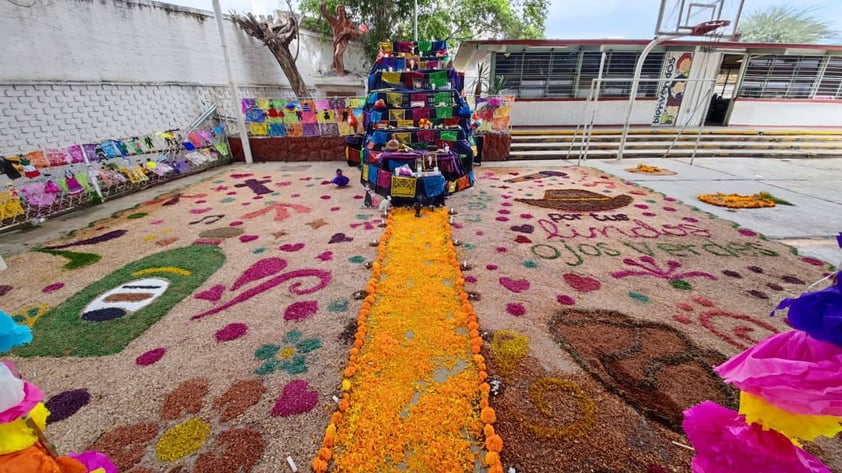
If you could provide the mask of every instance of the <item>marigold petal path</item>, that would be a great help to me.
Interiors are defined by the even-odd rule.
[[[315,472],[325,472],[330,464],[332,472],[395,471],[431,472],[435,471],[470,472],[481,462],[489,466],[488,472],[503,472],[499,457],[504,442],[494,431],[495,412],[489,407],[486,365],[480,352],[482,345],[477,318],[464,290],[464,280],[452,241],[446,208],[425,212],[417,219],[412,209],[394,209],[387,221],[387,228],[378,246],[377,260],[372,265],[372,277],[366,284],[367,295],[360,311],[357,332],[342,384],[343,395],[324,436],[323,444],[311,466]],[[481,453],[484,444],[489,453]]]

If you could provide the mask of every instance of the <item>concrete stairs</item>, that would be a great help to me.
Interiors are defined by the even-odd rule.
[[[695,157],[737,157],[802,158],[842,157],[842,129],[836,130],[731,129],[718,127],[687,130],[650,128],[634,128],[629,131],[623,156],[625,158],[651,158],[656,157],[691,158],[696,147]],[[512,133],[512,142],[509,160],[566,159],[579,159],[580,150],[585,146],[581,130],[575,135],[574,129],[515,129]],[[593,129],[587,153],[587,159],[616,158],[621,137],[622,129]]]

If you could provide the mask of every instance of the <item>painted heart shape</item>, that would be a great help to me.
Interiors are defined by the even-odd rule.
[[[332,251],[326,251],[316,256],[316,259],[318,259],[322,261],[329,261],[333,259],[333,255]]]
[[[222,297],[225,290],[225,286],[218,284],[207,290],[199,292],[193,296],[197,299],[206,300],[214,302],[218,302]]]
[[[208,212],[212,210],[214,210],[210,207],[206,208],[191,209],[190,212],[192,214],[200,214]]]
[[[572,273],[569,273],[562,276],[566,283],[579,292],[590,292],[595,291],[601,288],[601,282],[593,278],[580,276]]]
[[[511,230],[516,232],[530,234],[534,232],[534,228],[532,225],[528,224],[525,224],[521,225],[516,225],[511,227]]]
[[[258,239],[258,235],[242,235],[238,238],[241,242],[246,243]]]
[[[515,239],[514,241],[517,243],[532,243],[531,239],[523,235],[518,235]]]
[[[517,280],[506,277],[502,277],[498,280],[502,286],[511,291],[517,293],[525,291],[530,288],[530,284],[528,280],[522,279]]]
[[[294,244],[286,244],[279,246],[279,250],[287,252],[295,252],[300,250],[304,248],[306,244],[302,243],[298,243]]]
[[[337,243],[345,242],[349,242],[353,241],[353,237],[348,237],[343,233],[335,233],[330,239],[328,243],[330,244]]]
[[[250,177],[254,175],[250,173],[245,173],[243,174],[231,174],[230,177],[236,179],[237,179],[245,178]]]
[[[13,287],[9,285],[0,285],[0,296],[2,296],[6,294],[13,289]]]
[[[285,386],[281,395],[277,400],[272,410],[271,415],[285,417],[308,412],[314,408],[318,403],[318,393],[314,390],[309,390],[309,386],[307,381],[299,380],[293,380]]]

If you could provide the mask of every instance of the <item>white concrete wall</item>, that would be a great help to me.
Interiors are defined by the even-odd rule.
[[[211,13],[144,0],[39,0],[27,9],[8,2],[0,2],[0,155],[24,152],[38,146],[62,146],[84,141],[142,134],[187,125],[212,101],[219,101],[225,113],[233,113],[226,76],[216,24]],[[243,87],[242,97],[270,96],[289,96],[288,82],[274,58],[265,46],[226,20],[225,29],[235,81]],[[345,54],[346,67],[355,74],[342,79],[324,77],[332,61],[331,41],[323,42],[317,33],[302,31],[298,66],[304,80],[317,96],[329,92],[364,92],[364,77],[370,63],[364,55],[361,44],[352,42]]]
[[[517,101],[513,104],[510,114],[513,127],[548,126],[574,126],[586,123],[589,118],[588,109],[588,102],[584,100],[543,100],[539,101]],[[599,100],[594,116],[594,125],[623,125],[629,100],[612,100]],[[636,100],[632,112],[631,125],[648,125],[651,121],[657,103],[652,99]]]
[[[802,127],[842,127],[842,101],[785,101],[743,100],[737,99],[734,104],[728,124],[734,126],[779,126]]]

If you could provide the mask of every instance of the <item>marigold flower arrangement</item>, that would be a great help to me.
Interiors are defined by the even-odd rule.
[[[642,163],[633,168],[627,169],[628,172],[635,173],[651,174],[666,175],[672,175],[676,173],[659,167],[643,164]]]
[[[717,193],[715,194],[701,194],[696,197],[703,202],[723,207],[732,208],[753,208],[774,207],[778,204],[791,205],[787,202],[777,198],[766,192],[762,192],[752,195],[730,194]]]
[[[342,396],[326,430],[321,447],[311,464],[313,471],[321,473],[330,468],[335,472],[386,471],[400,466],[410,471],[472,471],[478,457],[471,447],[484,446],[486,451],[481,458],[490,473],[503,473],[499,455],[504,441],[493,428],[497,413],[489,406],[490,389],[477,317],[464,289],[465,282],[453,243],[446,208],[424,213],[422,218],[416,218],[412,209],[393,209],[387,219],[386,229],[381,240],[358,318],[358,328],[342,383]]]

